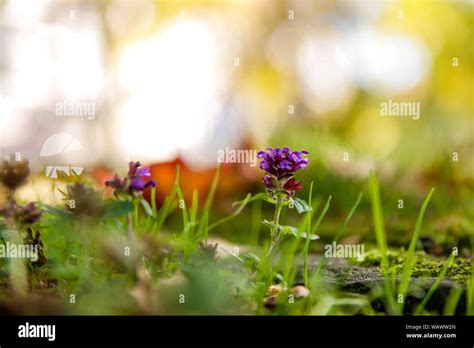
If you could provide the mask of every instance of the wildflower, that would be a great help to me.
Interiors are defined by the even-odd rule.
[[[7,160],[3,160],[0,169],[0,181],[8,188],[13,191],[24,183],[30,174],[29,163],[27,159],[18,161],[13,156],[9,156],[11,157]]]
[[[133,196],[139,195],[147,188],[156,186],[156,182],[151,179],[146,179],[151,177],[150,168],[141,168],[141,162],[129,162],[129,170],[127,176],[123,178],[116,174],[113,179],[105,182],[105,186],[114,188],[116,192],[127,193]]]
[[[0,216],[3,216],[3,218],[9,220],[14,223],[22,225],[32,225],[40,219],[42,213],[41,209],[38,208],[34,202],[31,202],[25,206],[19,205],[14,199],[10,199],[7,203],[5,207],[0,209]]]
[[[258,152],[257,157],[262,159],[259,167],[267,172],[266,173],[262,181],[268,192],[272,193],[279,192],[283,192],[292,197],[295,191],[302,188],[301,183],[293,178],[293,176],[298,170],[303,169],[308,165],[309,159],[302,157],[308,154],[306,150],[300,151],[292,151],[287,147],[282,148],[268,148],[267,151],[262,151]]]
[[[100,193],[96,191],[92,188],[80,183],[77,183],[73,185],[67,185],[66,190],[68,191],[65,193],[63,192],[65,199],[68,203],[67,205],[67,209],[77,216],[90,216],[99,215],[103,209],[103,202]]]
[[[281,211],[284,206],[295,206],[299,214],[312,210],[308,203],[303,200],[298,198],[294,198],[295,191],[301,190],[302,184],[293,177],[298,170],[303,169],[308,165],[309,160],[303,156],[308,155],[307,150],[297,151],[292,151],[287,147],[283,148],[269,148],[265,151],[261,151],[257,153],[257,157],[261,159],[260,168],[266,172],[262,180],[265,187],[271,203],[275,205],[275,211],[273,221],[265,220],[261,222],[270,228],[271,238],[268,251],[267,256],[271,255],[282,239],[289,235],[299,238],[301,237],[306,238],[307,234],[291,226],[280,226],[280,222]]]

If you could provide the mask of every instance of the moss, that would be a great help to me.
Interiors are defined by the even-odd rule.
[[[378,249],[373,249],[366,253],[365,252],[365,257],[363,261],[358,264],[366,267],[376,266],[380,266],[381,260],[381,255]],[[405,260],[405,253],[403,249],[398,250],[400,251],[388,251],[388,258],[391,265],[402,264]]]
[[[437,277],[441,271],[446,261],[446,259],[436,257],[429,255],[422,251],[415,252],[416,262],[412,272],[412,277]],[[454,262],[447,272],[446,277],[459,282],[463,282],[471,276],[471,265],[470,261],[461,257],[457,257]],[[390,266],[393,267],[398,275],[402,274],[406,259],[406,253],[404,249],[400,249],[399,251],[390,251],[388,255]],[[364,261],[360,262],[359,265],[367,267],[376,266],[380,266],[381,258],[380,254],[377,250],[373,250],[367,253],[366,253]]]

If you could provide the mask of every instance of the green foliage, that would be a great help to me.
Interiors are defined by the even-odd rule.
[[[178,166],[175,182],[170,194],[159,207],[154,200],[157,191],[151,189],[151,205],[141,197],[134,200],[104,199],[100,215],[80,218],[61,206],[43,205],[44,215],[39,226],[49,263],[36,271],[34,284],[53,282],[56,286],[40,290],[43,296],[54,295],[63,313],[121,314],[126,313],[153,314],[249,314],[293,315],[310,314],[324,315],[381,314],[372,304],[380,297],[385,299],[384,314],[401,314],[404,308],[394,302],[401,289],[407,294],[413,293],[409,286],[404,288],[407,278],[430,277],[436,279],[418,303],[413,314],[433,314],[426,310],[443,280],[447,278],[456,282],[441,311],[447,316],[459,312],[459,303],[465,293],[467,314],[474,312],[473,263],[452,254],[447,260],[414,249],[419,238],[424,215],[432,192],[427,197],[421,208],[408,250],[402,248],[395,252],[388,244],[378,181],[373,175],[369,181],[369,193],[375,236],[376,248],[368,252],[363,262],[352,260],[353,264],[364,267],[379,267],[384,275],[383,288],[374,287],[365,295],[344,292],[325,278],[323,270],[328,267],[328,258],[320,258],[319,262],[312,262],[314,250],[319,255],[320,246],[318,241],[321,228],[330,228],[333,232],[330,238],[337,243],[350,229],[357,209],[365,204],[360,192],[339,226],[331,225],[326,218],[334,196],[330,196],[325,200],[313,192],[313,182],[309,187],[307,201],[293,197],[289,199],[274,198],[265,193],[253,195],[249,193],[244,199],[234,203],[232,212],[226,216],[219,216],[212,207],[221,170],[216,171],[204,205],[199,207],[199,195],[195,189],[189,207],[180,186],[180,175]],[[242,245],[236,249],[211,242],[210,232],[217,232],[238,223],[248,226],[249,245]],[[258,239],[261,225],[278,234],[278,248],[273,256],[268,254],[271,241],[268,234],[262,234],[263,243]],[[279,284],[281,289],[274,307],[263,306],[270,286]],[[303,283],[311,292],[308,297],[290,301],[293,285]],[[262,219],[269,205],[280,207],[275,211],[280,221]],[[80,294],[80,299],[75,307],[66,306],[69,293]],[[0,264],[0,279],[8,279],[8,265]],[[186,302],[177,306],[176,299],[181,294],[185,294]],[[112,295],[120,301],[111,300]],[[399,277],[398,293],[396,286]]]

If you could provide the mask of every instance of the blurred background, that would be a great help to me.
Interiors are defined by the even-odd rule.
[[[375,170],[381,181],[391,231],[411,229],[423,196],[434,186],[438,189],[431,209],[434,233],[446,235],[446,230],[472,232],[473,196],[473,1],[311,1],[307,0],[269,1],[163,1],[141,0],[75,1],[15,0],[0,2],[1,24],[0,72],[1,76],[0,147],[3,155],[17,153],[28,159],[38,175],[37,182],[55,180],[54,176],[45,174],[48,166],[59,166],[59,171],[73,170],[81,175],[91,174],[102,180],[115,171],[125,172],[129,160],[139,160],[152,167],[161,195],[165,195],[174,177],[175,164],[179,162],[184,169],[183,185],[189,194],[195,186],[205,193],[217,161],[217,152],[225,148],[259,150],[269,146],[288,146],[296,150],[305,149],[310,152],[311,164],[299,177],[305,184],[304,197],[312,180],[320,197],[333,196],[333,219],[341,221],[360,190],[365,192],[368,174]],[[262,174],[248,163],[225,165],[220,198],[229,201],[250,191],[263,190],[258,185]],[[420,107],[419,118],[381,115],[381,104],[390,102],[412,102]],[[354,230],[361,235],[369,231],[367,214]],[[23,195],[33,194],[44,199],[40,188],[25,187]],[[404,199],[404,209],[398,208],[399,199]]]

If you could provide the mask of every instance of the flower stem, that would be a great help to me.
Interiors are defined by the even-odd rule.
[[[11,258],[9,266],[10,268],[10,275],[12,290],[16,293],[23,295],[27,293],[28,286],[28,282],[27,269],[25,264],[25,260],[21,258]],[[13,244],[18,245],[22,243],[21,235],[19,231],[15,231],[12,240]]]
[[[82,218],[80,223],[80,227],[83,240],[83,256],[84,268],[86,275],[87,278],[89,274],[90,263],[89,248],[89,243],[88,232],[86,224],[86,219]]]
[[[134,198],[133,202],[134,206],[134,214],[133,218],[134,228],[137,229],[138,225],[139,207],[139,202],[137,198]]]
[[[267,253],[267,257],[271,256],[275,249],[278,243],[279,239],[279,223],[281,212],[283,205],[283,201],[281,196],[278,196],[275,205],[275,211],[273,225],[274,223],[275,227],[271,229],[271,240],[268,252]]]
[[[131,240],[133,235],[133,229],[132,214],[130,213],[128,214],[127,215],[127,231],[128,239]]]
[[[14,190],[10,188],[7,188],[6,196],[7,200],[15,199],[14,198]]]

